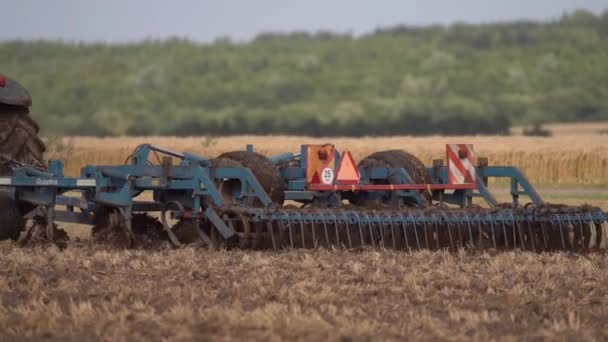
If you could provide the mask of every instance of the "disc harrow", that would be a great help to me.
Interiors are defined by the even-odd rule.
[[[428,169],[410,153],[393,150],[374,153],[357,165],[349,152],[339,153],[333,145],[303,145],[299,154],[287,153],[268,158],[254,152],[252,146],[211,159],[185,153],[179,153],[148,145],[139,146],[124,165],[91,165],[83,167],[79,177],[65,177],[60,161],[50,161],[46,170],[22,165],[18,166],[11,177],[0,177],[1,190],[10,196],[0,209],[7,214],[21,213],[23,220],[10,220],[20,227],[7,227],[7,236],[14,238],[26,220],[33,222],[19,240],[25,245],[32,236],[66,246],[67,238],[55,222],[74,222],[92,225],[92,242],[127,248],[164,248],[169,246],[202,245],[214,248],[267,249],[276,250],[296,248],[356,248],[373,247],[406,250],[504,250],[588,252],[607,248],[605,226],[607,214],[597,207],[546,204],[520,171],[508,166],[489,167],[487,160],[475,157],[472,145],[447,145],[445,160],[437,160]],[[494,177],[508,178],[512,202],[499,204],[489,189],[487,180]],[[519,197],[528,197],[529,203],[522,206]]]

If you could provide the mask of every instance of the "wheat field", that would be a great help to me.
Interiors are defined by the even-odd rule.
[[[478,156],[488,157],[490,165],[505,166],[518,166],[534,184],[568,184],[601,186],[608,185],[608,135],[580,133],[578,130],[576,134],[567,134],[546,138],[538,138],[518,136],[506,136],[408,137],[318,138],[291,136],[262,136],[206,137],[135,137],[105,138],[75,137],[50,140],[47,157],[63,160],[67,174],[77,176],[81,166],[89,164],[122,164],[138,144],[147,143],[173,150],[196,153],[211,159],[224,151],[243,150],[247,144],[253,144],[256,151],[266,155],[273,155],[285,152],[299,152],[301,144],[331,142],[340,150],[350,150],[357,161],[376,151],[392,149],[402,149],[417,155],[426,165],[431,165],[433,159],[445,159],[445,144],[450,143],[473,143]]]

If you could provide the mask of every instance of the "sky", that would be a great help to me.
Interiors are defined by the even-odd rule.
[[[147,39],[159,39],[178,37],[201,42],[210,42],[220,37],[228,37],[235,41],[247,41],[262,32],[320,31],[349,32],[357,35],[373,31],[377,28],[402,24],[412,25],[449,24],[456,22],[476,23],[524,19],[541,20],[557,19],[565,12],[581,8],[600,14],[608,9],[608,0],[366,0],[174,0],[0,0],[0,41],[23,39],[27,40],[38,39],[96,42],[129,42]]]

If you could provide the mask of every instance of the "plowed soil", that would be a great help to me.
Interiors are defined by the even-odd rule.
[[[517,252],[482,254],[431,252],[408,253],[385,250],[366,250],[357,252],[320,250],[280,252],[222,251],[188,248],[177,250],[103,250],[89,245],[71,246],[63,252],[54,247],[20,248],[3,242],[0,246],[0,340],[44,339],[61,340],[277,340],[297,339],[304,340],[464,340],[606,340],[608,336],[608,255],[536,254]]]

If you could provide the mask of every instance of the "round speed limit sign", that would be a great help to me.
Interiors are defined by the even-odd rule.
[[[334,173],[332,169],[330,168],[324,168],[322,171],[321,179],[323,183],[328,185],[333,183],[334,177]]]

